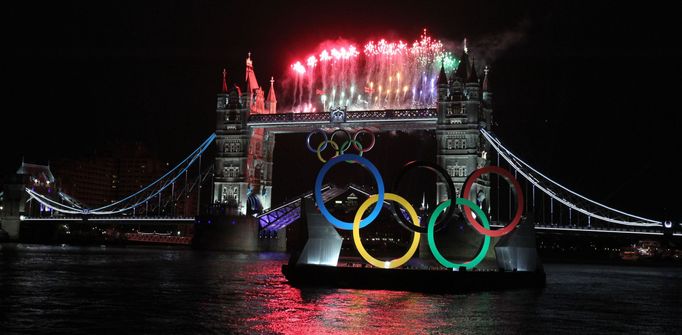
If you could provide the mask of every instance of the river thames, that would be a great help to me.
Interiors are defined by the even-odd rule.
[[[276,253],[242,253],[210,252],[172,248],[42,246],[37,245],[0,245],[0,329],[2,334],[44,333],[58,334],[130,333],[299,334],[574,334],[678,334],[682,328],[682,267],[657,267],[565,264],[545,264],[548,285],[543,289],[503,291],[460,294],[427,294],[406,292],[319,288],[302,290],[290,287],[281,273],[281,265],[287,261],[287,255]]]

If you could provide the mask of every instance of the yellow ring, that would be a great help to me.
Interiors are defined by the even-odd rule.
[[[369,206],[377,202],[379,196],[375,194],[369,197],[359,208],[355,216],[352,229],[353,231],[353,238],[356,248],[364,260],[378,268],[395,268],[404,264],[413,256],[417,249],[420,238],[420,233],[415,232],[413,240],[411,245],[407,252],[402,257],[387,261],[382,261],[373,257],[367,252],[362,244],[359,233],[362,216]],[[384,195],[385,199],[395,201],[404,207],[410,216],[412,223],[419,227],[419,219],[415,211],[415,210],[407,200],[400,196],[392,193],[385,193]]]
[[[317,152],[317,156],[319,160],[323,163],[324,163],[328,162],[326,160],[322,158],[320,149],[325,142],[323,141],[318,145]],[[339,155],[339,148],[337,143],[333,141],[328,141],[328,142],[332,147],[335,150],[336,154],[331,158],[336,157]]]

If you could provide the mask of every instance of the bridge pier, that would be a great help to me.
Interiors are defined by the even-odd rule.
[[[18,217],[3,217],[0,221],[0,228],[8,233],[9,240],[18,240],[20,235],[20,221]]]
[[[198,249],[236,251],[273,251],[282,252],[286,251],[286,230],[282,229],[275,234],[260,234],[258,219],[252,216],[228,215],[203,215],[197,218],[194,228],[193,247]]]
[[[18,181],[6,184],[3,197],[3,204],[2,217],[0,217],[0,227],[9,234],[9,239],[14,241],[20,239],[21,223],[20,216],[25,214],[28,211],[25,205],[28,199],[28,195],[24,191],[24,185]]]

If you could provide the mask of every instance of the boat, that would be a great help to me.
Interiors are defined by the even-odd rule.
[[[348,260],[340,261],[339,257],[342,239],[336,230],[314,207],[311,200],[307,199],[304,202],[306,216],[307,242],[301,251],[293,252],[288,263],[282,265],[282,273],[292,287],[322,287],[448,293],[530,288],[541,288],[545,286],[546,276],[537,254],[534,227],[530,224],[521,224],[515,232],[500,238],[495,247],[497,268],[491,270],[465,267],[452,268],[437,266],[430,266],[430,261],[422,259],[407,267],[387,268],[373,267],[369,264],[352,262]]]
[[[510,289],[541,288],[545,286],[546,276],[544,271],[527,271],[479,270],[469,271],[446,269],[414,269],[408,268],[386,269],[358,266],[336,266],[305,264],[282,264],[282,271],[291,286],[300,288],[307,287],[324,287],[407,291],[434,293],[457,293],[477,291],[504,290]]]

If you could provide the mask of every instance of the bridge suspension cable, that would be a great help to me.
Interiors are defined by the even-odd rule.
[[[608,206],[588,198],[575,192],[546,176],[515,155],[507,148],[490,132],[482,128],[479,130],[483,136],[493,147],[510,165],[514,170],[523,176],[537,188],[550,197],[566,206],[570,209],[575,210],[588,216],[588,218],[594,218],[608,222],[622,225],[642,227],[662,227],[661,221],[646,218],[625,212]],[[586,202],[597,209],[591,210],[573,202],[560,196],[550,188],[556,187],[570,194],[570,197],[575,197],[577,200]],[[536,176],[540,177],[545,183],[540,182]],[[618,215],[607,215],[616,213]]]
[[[28,188],[25,189],[29,196],[43,205],[61,213],[68,214],[112,215],[122,213],[130,210],[148,201],[158,195],[171,185],[192,166],[195,162],[199,161],[201,156],[210,145],[217,138],[215,133],[209,136],[205,141],[188,156],[174,167],[156,180],[134,193],[122,199],[107,205],[95,208],[86,208],[76,200],[74,198],[60,192],[60,197],[71,205],[64,204],[51,199]]]

